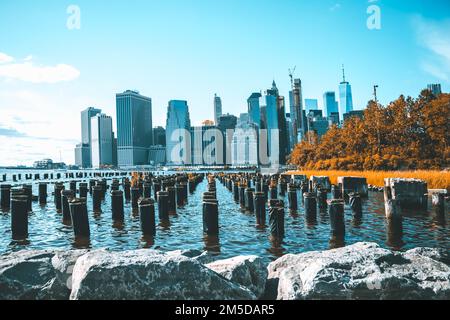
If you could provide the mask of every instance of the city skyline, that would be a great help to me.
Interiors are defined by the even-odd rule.
[[[396,3],[392,1],[321,1],[317,3],[286,1],[282,3],[241,2],[231,1],[225,3],[201,1],[185,3],[177,1],[147,3],[136,1],[134,6],[124,6],[120,3],[104,5],[100,2],[77,1],[81,14],[81,29],[69,31],[66,26],[68,4],[42,1],[38,15],[33,11],[34,3],[25,1],[21,3],[3,1],[0,5],[0,82],[2,86],[0,93],[0,165],[32,164],[35,160],[47,157],[74,164],[73,146],[80,142],[79,111],[94,106],[116,119],[114,93],[133,88],[152,98],[153,126],[165,125],[167,100],[186,99],[190,107],[191,121],[195,125],[206,119],[215,119],[211,102],[216,91],[222,99],[223,113],[239,114],[247,111],[247,100],[250,94],[264,89],[272,80],[276,82],[289,110],[288,95],[290,88],[288,69],[297,66],[295,77],[302,80],[303,97],[319,100],[319,109],[323,110],[322,97],[326,91],[339,92],[341,64],[345,64],[347,77],[352,86],[354,110],[361,110],[372,97],[373,85],[379,84],[379,101],[384,105],[402,94],[416,96],[427,84],[441,83],[443,92],[449,92],[450,57],[446,48],[450,48],[448,6],[447,1]],[[370,30],[366,27],[367,9],[373,2],[381,7],[382,25],[381,30]],[[279,22],[261,21],[260,17],[276,11]],[[129,37],[133,40],[129,47],[117,46],[119,37]],[[169,15],[174,26],[161,28]],[[21,18],[21,25],[11,23],[15,16]],[[274,39],[272,48],[265,40],[268,36]],[[178,32],[181,22],[186,27],[183,33]],[[212,15],[220,8],[221,16]],[[249,27],[248,12],[252,12]],[[114,120],[113,131],[117,132]]]

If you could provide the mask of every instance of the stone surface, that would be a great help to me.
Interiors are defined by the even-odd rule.
[[[442,251],[434,249],[419,248],[402,253],[395,253],[389,250],[381,248],[376,243],[358,243],[342,248],[320,252],[310,252],[297,255],[287,255],[277,260],[269,265],[269,280],[278,282],[277,298],[282,300],[303,299],[450,299],[450,268],[448,264],[448,255]]]
[[[59,295],[58,287],[55,283],[55,271],[52,265],[51,260],[54,255],[53,251],[45,250],[31,250],[29,251],[20,251],[0,256],[0,300],[34,300],[55,298],[61,298],[63,294]]]
[[[263,295],[268,274],[267,267],[261,258],[256,256],[240,256],[224,260],[220,260],[207,264],[206,266],[231,281],[239,284],[249,289],[259,298]]]
[[[180,250],[170,251],[166,253],[169,255],[173,255],[175,256],[180,255],[191,258],[197,261],[202,264],[205,264],[210,263],[216,260],[220,256],[207,252],[209,251],[204,251],[193,249],[189,249],[187,250]]]
[[[119,300],[124,299],[133,300],[137,299],[152,300],[189,300],[193,299],[204,300],[212,300],[219,299],[232,300],[255,299],[255,295],[248,289],[231,282],[194,260],[182,255],[166,254],[152,250],[136,250],[120,252],[93,251],[78,258],[73,271],[71,299],[108,299]]]

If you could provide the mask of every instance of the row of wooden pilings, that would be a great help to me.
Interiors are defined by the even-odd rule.
[[[343,242],[345,235],[344,207],[345,203],[344,197],[336,186],[331,187],[332,200],[328,201],[328,190],[319,184],[314,185],[305,180],[298,184],[287,176],[280,175],[264,176],[259,174],[242,173],[238,174],[216,174],[217,179],[232,193],[234,201],[238,204],[243,212],[255,215],[256,227],[261,228],[269,227],[271,240],[276,244],[281,244],[285,235],[285,204],[283,199],[287,196],[288,202],[287,208],[292,215],[297,215],[299,211],[297,192],[301,191],[306,220],[311,223],[317,222],[317,213],[328,210],[330,218],[330,227],[331,241]],[[356,218],[360,218],[362,214],[362,199],[358,193],[349,193],[348,202]],[[268,210],[268,226],[266,216]]]
[[[54,183],[53,201],[57,213],[62,215],[63,224],[72,226],[76,241],[80,243],[89,242],[90,234],[87,201],[88,196],[92,198],[92,213],[101,215],[103,202],[108,193],[111,198],[111,209],[113,224],[118,225],[123,224],[125,216],[124,211],[124,201],[130,202],[133,214],[139,215],[141,228],[144,237],[152,238],[156,235],[155,198],[158,205],[158,215],[161,226],[166,227],[170,225],[169,216],[177,214],[177,208],[183,208],[188,202],[188,195],[194,193],[197,187],[204,179],[204,174],[182,174],[162,176],[155,176],[150,173],[133,173],[131,177],[113,178],[109,186],[107,178],[97,179],[91,179],[85,182],[70,181],[68,190],[63,182]],[[2,212],[11,212],[11,225],[12,239],[18,241],[26,240],[28,236],[29,215],[32,211],[32,201],[38,201],[41,206],[46,206],[48,198],[47,183],[41,181],[38,185],[38,195],[33,197],[31,184],[25,184],[18,188],[7,184],[0,185],[0,205]]]
[[[40,181],[56,180],[67,179],[77,179],[100,178],[104,178],[121,177],[130,176],[132,172],[122,171],[76,171],[74,172],[59,172],[37,173],[15,173],[9,174],[5,173],[0,176],[0,182],[5,182],[9,181],[14,182],[20,182],[24,180],[29,181],[29,180]]]

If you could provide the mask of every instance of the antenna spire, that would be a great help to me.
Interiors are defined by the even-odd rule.
[[[344,84],[346,82],[345,77],[345,71],[344,64],[342,64],[342,67],[343,79]]]

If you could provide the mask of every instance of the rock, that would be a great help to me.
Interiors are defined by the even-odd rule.
[[[131,300],[189,300],[193,299],[202,300],[214,300],[218,299],[233,300],[256,299],[255,295],[248,289],[231,282],[194,260],[183,255],[167,254],[152,250],[139,250],[119,252],[108,252],[103,251],[93,251],[78,258],[72,274],[72,290],[70,298],[75,300],[96,299],[120,300],[124,299]]]
[[[53,251],[45,250],[31,250],[29,251],[20,251],[0,256],[0,300],[29,300],[52,299],[54,294],[58,293],[57,286],[54,285],[55,279],[55,271],[52,265],[51,260],[54,255]]]
[[[254,256],[239,256],[229,259],[216,261],[205,265],[207,267],[221,275],[232,282],[237,283],[247,288],[255,294],[258,299],[263,295],[268,274],[267,268],[260,257]]]
[[[69,298],[72,287],[72,275],[73,269],[77,259],[88,252],[88,250],[70,250],[68,251],[60,251],[56,252],[52,259],[52,265],[55,270],[56,279],[56,283],[60,288],[64,288],[66,290],[65,299]]]
[[[320,252],[310,252],[297,255],[287,255],[277,260],[269,265],[269,279],[278,281],[277,298],[282,300],[305,299],[447,299],[450,295],[450,266],[445,262],[448,257],[442,251],[433,249],[419,248],[403,253],[397,253],[381,248],[376,243],[359,243],[342,248]]]

